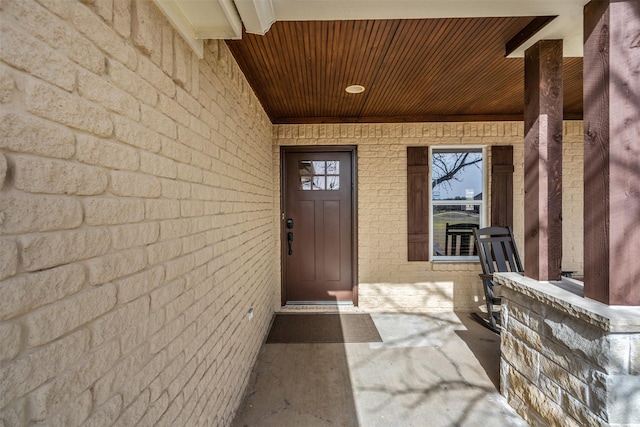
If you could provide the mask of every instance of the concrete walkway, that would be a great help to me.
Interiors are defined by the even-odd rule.
[[[244,399],[234,421],[233,426],[425,426],[429,427],[450,426],[523,426],[527,425],[508,405],[497,389],[499,381],[499,337],[471,320],[466,313],[434,313],[430,314],[371,314],[382,338],[383,343],[349,344],[263,344]]]

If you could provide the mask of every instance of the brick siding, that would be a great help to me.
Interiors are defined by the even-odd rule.
[[[396,311],[471,310],[483,305],[483,293],[478,274],[480,268],[477,263],[407,262],[407,201],[406,146],[468,145],[483,146],[510,144],[514,146],[514,228],[521,254],[524,260],[524,232],[523,125],[520,121],[494,123],[441,123],[274,125],[274,180],[277,190],[274,203],[279,206],[279,146],[334,145],[358,145],[358,248],[359,304],[362,309],[370,311]],[[582,122],[564,122],[564,143],[565,147],[563,185],[564,250],[563,269],[582,271]],[[487,194],[487,215],[490,214],[490,190]],[[489,149],[487,163],[491,164]]]
[[[279,241],[279,145],[357,145],[359,170],[359,271],[361,307],[368,310],[418,311],[476,307],[482,304],[477,264],[406,263],[406,147],[410,145],[514,144],[516,160],[515,190],[516,234],[523,236],[522,123],[272,126],[223,41],[208,41],[200,61],[149,0],[0,0],[0,390],[0,423],[9,426],[37,423],[48,425],[230,425],[273,313],[280,306]],[[565,123],[565,269],[582,270],[581,123]],[[247,318],[248,309],[254,308],[253,321]]]
[[[209,41],[202,61],[198,59],[150,1],[126,0],[62,1],[4,0],[0,4],[1,43],[0,58],[0,380],[0,425],[16,426],[39,422],[48,425],[229,425],[241,397],[273,312],[275,273],[271,124],[223,42]],[[250,322],[246,314],[251,307],[256,315]]]

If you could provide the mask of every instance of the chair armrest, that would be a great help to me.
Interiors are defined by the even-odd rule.
[[[493,274],[485,274],[481,273],[479,275],[482,280],[493,280]]]

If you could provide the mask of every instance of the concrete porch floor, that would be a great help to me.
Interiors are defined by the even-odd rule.
[[[334,344],[263,344],[243,400],[233,422],[233,426],[421,426],[527,426],[499,393],[499,337],[472,320],[467,313],[376,314],[371,315],[382,338],[382,343]]]

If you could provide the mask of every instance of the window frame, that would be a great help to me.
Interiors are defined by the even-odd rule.
[[[479,217],[480,221],[479,228],[486,227],[487,221],[487,199],[488,179],[489,175],[487,169],[487,145],[438,145],[436,146],[429,146],[428,167],[428,179],[430,184],[433,180],[433,153],[443,150],[452,150],[462,152],[473,150],[480,150],[482,157],[482,192],[483,196],[481,201],[474,200],[473,205],[479,204]],[[465,200],[456,201],[450,200],[434,201],[433,192],[430,188],[428,201],[429,209],[429,261],[436,263],[478,262],[480,261],[477,255],[465,256],[435,256],[434,251],[434,219],[433,214],[434,210],[434,206],[443,205],[466,205]]]

